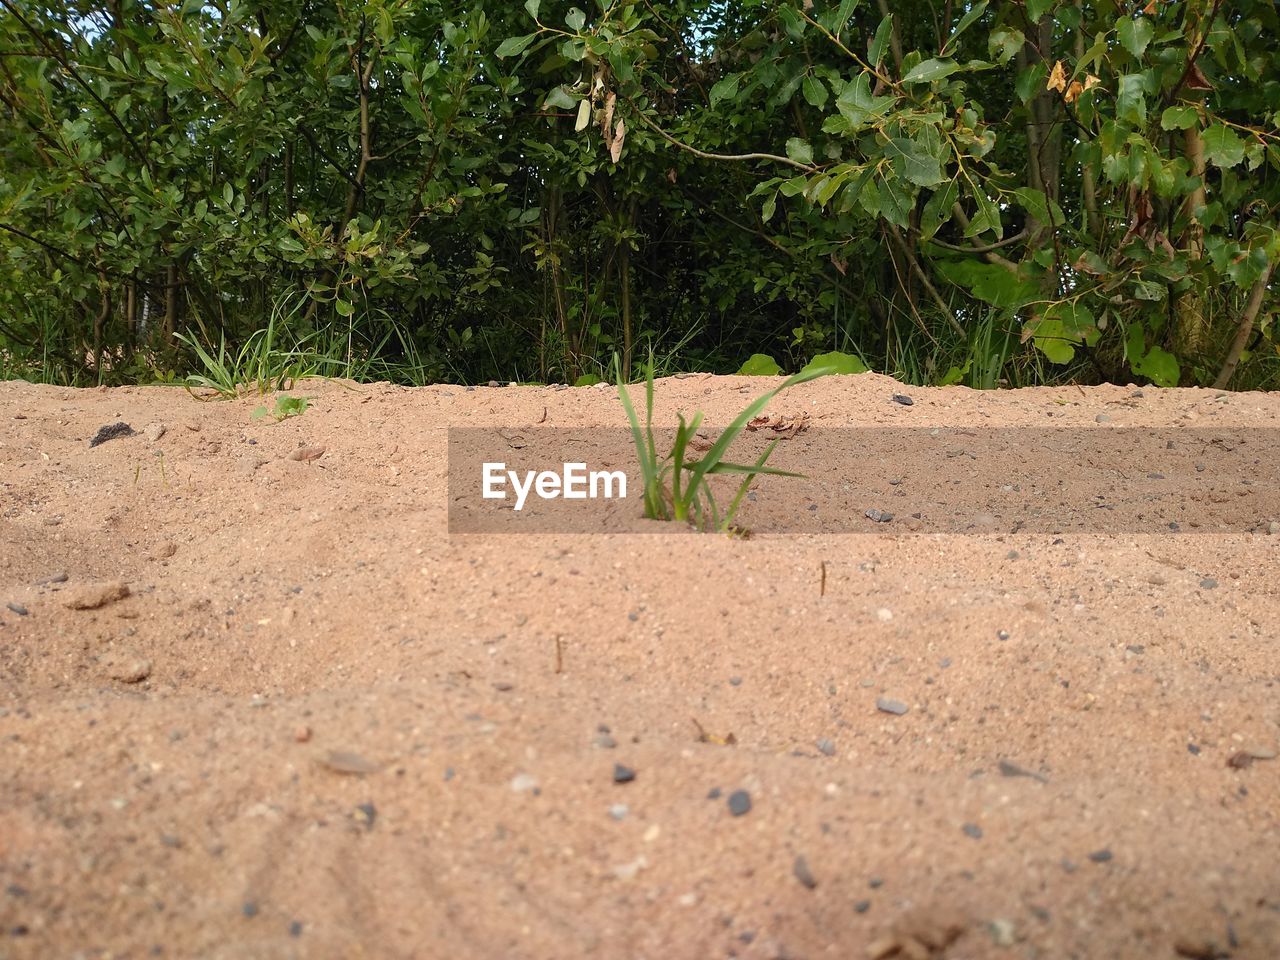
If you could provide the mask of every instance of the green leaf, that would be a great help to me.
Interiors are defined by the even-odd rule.
[[[1176,105],[1165,109],[1161,117],[1161,126],[1163,130],[1184,130],[1189,129],[1197,125],[1199,117],[1197,108],[1189,105]]]
[[[1026,12],[1029,23],[1035,24],[1038,23],[1049,9],[1052,8],[1056,0],[1026,0]]]
[[[742,376],[769,376],[778,375],[783,371],[772,357],[762,354],[752,354],[736,373]]]
[[[1223,169],[1228,169],[1237,165],[1244,160],[1244,142],[1233,130],[1221,124],[1213,124],[1202,132],[1205,160]]]
[[[1139,299],[1155,302],[1163,301],[1166,297],[1168,292],[1166,285],[1152,281],[1144,280],[1137,280],[1134,284],[1134,296]]]
[[[866,72],[861,72],[853,82],[846,85],[837,98],[836,105],[841,115],[847,119],[854,130],[862,127],[870,120],[880,117],[897,102],[895,97],[873,95],[870,82],[870,75]]]
[[[885,145],[885,155],[893,159],[897,168],[906,179],[920,187],[931,187],[943,182],[944,178],[938,159],[924,150],[919,144],[907,138],[892,138]]]
[[[789,158],[800,164],[811,165],[813,158],[812,147],[806,140],[796,137],[791,137],[786,144],[786,153]]]
[[[575,123],[575,131],[580,132],[586,128],[590,122],[591,118],[591,101],[585,97],[580,102]]]
[[[1015,81],[1015,90],[1020,100],[1024,103],[1029,102],[1044,86],[1048,73],[1044,63],[1038,62],[1020,72]]]
[[[933,193],[925,205],[921,216],[920,233],[923,240],[931,240],[941,226],[952,219],[954,205],[959,198],[959,184],[953,179],[943,188]]]
[[[1048,360],[1056,364],[1063,365],[1070,363],[1075,357],[1075,345],[1062,333],[1060,321],[1042,320],[1036,326],[1039,335],[1033,337],[1034,344]]]
[[[1144,77],[1140,74],[1129,74],[1119,77],[1116,107],[1117,119],[1131,123],[1134,127],[1141,127],[1146,124],[1147,112]]]
[[[968,375],[973,363],[973,358],[969,357],[962,366],[953,365],[946,372],[937,382],[937,386],[950,386],[959,383]]]
[[[713,107],[721,100],[732,99],[736,97],[741,77],[741,73],[734,73],[722,78],[714,84],[709,93],[709,104]]]
[[[540,7],[540,0],[526,0],[525,4],[525,8],[531,18],[537,21]]]
[[[1154,36],[1154,27],[1150,20],[1144,15],[1139,15],[1136,19],[1128,18],[1122,18],[1117,24],[1116,30],[1118,39],[1122,46],[1136,58],[1141,58]]]
[[[530,34],[524,36],[508,38],[498,47],[496,54],[499,58],[503,58],[511,56],[517,56],[522,53],[533,41],[538,34]]]
[[[1025,37],[1022,31],[1006,26],[1001,26],[992,32],[988,38],[988,54],[1002,65],[1012,60],[1023,47],[1025,43]]]
[[[841,4],[838,10],[835,23],[831,28],[834,33],[838,35],[844,28],[857,7],[859,0],[842,0]]]
[[[884,16],[869,47],[869,59],[871,66],[878,68],[882,61],[891,38],[893,26],[893,13]]]
[[[940,260],[935,262],[934,267],[944,278],[957,285],[970,290],[974,296],[994,306],[1009,309],[1018,309],[1040,297],[1039,287],[1035,282],[996,264],[988,264],[972,260]]]
[[[335,310],[341,317],[348,317],[352,316],[354,309],[352,303],[346,300],[340,298],[335,300],[334,304]]]
[[[969,227],[965,232],[966,237],[976,237],[987,231],[993,232],[999,240],[1004,238],[1000,206],[987,195],[984,188],[979,187],[972,192],[977,210],[976,216],[972,217]]]
[[[761,215],[762,221],[767,223],[773,216],[776,210],[777,198],[778,195],[776,191],[768,196],[762,205]]]
[[[562,85],[554,88],[548,95],[545,101],[545,105],[549,107],[556,107],[564,109],[571,109],[576,107],[578,101]]]
[[[1066,222],[1065,215],[1057,203],[1046,196],[1043,191],[1026,188],[1020,188],[1013,191],[1023,208],[1037,220],[1041,223],[1062,227]]]
[[[959,36],[979,18],[985,11],[988,5],[988,0],[981,0],[969,9],[963,16],[943,48],[944,51],[953,45]]]
[[[584,12],[579,8],[575,7],[571,7],[566,16],[566,24],[570,30],[576,32],[581,31],[585,24],[586,16]]]
[[[804,79],[802,85],[802,92],[805,99],[810,105],[821,110],[825,105],[829,96],[828,90],[821,80],[811,75],[807,75]]]
[[[599,376],[592,374],[582,374],[574,381],[574,386],[579,387],[590,386],[603,382]]]
[[[820,371],[824,371],[829,374],[857,374],[868,372],[869,369],[858,356],[844,353],[839,351],[834,351],[815,356],[796,376],[804,376],[816,374]]]
[[[903,83],[916,83],[929,82],[947,77],[960,69],[959,65],[950,59],[930,59],[920,63],[910,70],[903,79]]]
[[[1145,377],[1159,386],[1169,387],[1176,386],[1179,380],[1180,372],[1176,358],[1158,346],[1146,349],[1144,330],[1141,323],[1135,322],[1128,325],[1125,348],[1127,359],[1134,374]]]

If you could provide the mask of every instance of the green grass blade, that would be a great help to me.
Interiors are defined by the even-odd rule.
[[[690,487],[695,488],[702,483],[706,473],[720,461],[729,447],[743,430],[748,422],[760,413],[764,408],[777,394],[790,387],[819,378],[834,372],[830,367],[818,367],[794,375],[775,388],[762,395],[746,407],[724,431],[691,472]]]
[[[741,474],[755,474],[801,478],[807,477],[804,474],[760,465],[750,465],[731,463],[722,461],[714,467],[708,470],[706,474],[724,474],[728,473]]]

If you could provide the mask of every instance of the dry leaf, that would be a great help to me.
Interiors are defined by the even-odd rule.
[[[1084,90],[1087,91],[1098,85],[1102,81],[1096,75],[1088,74],[1084,83]]]
[[[847,261],[836,256],[833,252],[830,256],[830,261],[832,264],[843,277],[847,272]]]
[[[1147,15],[1155,15],[1157,12],[1157,0],[1150,0],[1150,2],[1144,7],[1142,12]]]
[[[322,446],[304,446],[292,451],[286,458],[293,461],[308,462],[318,459],[325,453],[326,447]]]
[[[731,732],[723,737],[708,733],[702,726],[696,718],[690,718],[698,733],[698,742],[707,743],[724,746],[732,746],[737,744],[736,736]]]
[[[613,163],[618,163],[624,144],[626,130],[624,120],[619,118],[616,125],[616,131],[615,136],[610,146],[610,155]]]
[[[1046,85],[1046,90],[1056,90],[1061,92],[1066,90],[1067,84],[1066,75],[1061,60],[1055,62]]]
[[[675,168],[669,168],[666,175],[669,182],[673,184],[677,183],[677,174]]]
[[[1073,103],[1084,90],[1083,85],[1078,81],[1072,81],[1064,93],[1064,101],[1069,104]]]
[[[1188,74],[1185,85],[1187,89],[1207,91],[1214,89],[1212,85],[1207,79],[1197,64],[1193,64]]]
[[[771,415],[762,415],[750,420],[746,426],[747,430],[753,432],[760,430],[771,430],[782,438],[788,439],[808,429],[810,419],[808,413],[802,413],[795,416]]]
[[[611,144],[612,128],[612,121],[616,104],[617,97],[615,93],[611,91],[606,95],[601,122],[601,129],[604,136],[607,146]]]

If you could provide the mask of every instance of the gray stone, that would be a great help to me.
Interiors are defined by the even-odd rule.
[[[876,708],[882,712],[900,716],[904,715],[908,712],[909,708],[907,704],[902,701],[890,698],[881,697],[876,700]]]

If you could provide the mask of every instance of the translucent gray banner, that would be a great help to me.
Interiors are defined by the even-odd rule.
[[[807,428],[795,433],[762,429],[739,436],[726,459],[753,463],[770,441],[779,440],[768,465],[805,475],[801,477],[757,476],[734,521],[737,528],[759,534],[1235,533],[1266,532],[1280,516],[1280,430],[1096,427],[1073,429],[1013,428]],[[528,533],[681,532],[682,526],[643,519],[643,482],[630,432],[618,428],[458,428],[449,430],[449,529],[451,533]],[[731,500],[740,477],[712,476],[714,496],[722,508]],[[656,431],[659,455],[669,450],[674,430]],[[708,430],[696,445],[705,449],[717,436]],[[685,460],[700,458],[705,451],[694,449]]]

